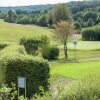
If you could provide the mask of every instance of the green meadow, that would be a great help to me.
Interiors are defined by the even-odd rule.
[[[100,72],[100,61],[85,61],[81,62],[78,60],[82,60],[96,58],[100,58],[100,42],[94,41],[88,42],[90,41],[81,41],[80,38],[82,36],[77,35],[76,39],[78,39],[78,45],[76,47],[76,52],[75,51],[74,45],[73,45],[72,41],[68,42],[68,59],[64,59],[63,46],[63,45],[56,42],[52,42],[53,40],[51,39],[52,44],[57,45],[59,47],[60,51],[60,55],[58,59],[54,61],[49,61],[50,66],[51,70],[51,77],[54,78],[54,82],[59,81],[61,81],[61,83],[67,83],[64,81],[71,82],[69,81],[77,80],[81,79],[85,77],[89,74],[93,73]],[[9,42],[10,45],[12,45],[12,51],[9,51],[9,47],[7,52],[16,52],[18,45],[20,39],[24,37],[28,38],[31,37],[37,37],[42,35],[46,35],[50,37],[52,33],[52,30],[48,28],[38,26],[34,25],[24,25],[14,24],[3,22],[1,19],[0,24],[0,42],[2,43]],[[73,61],[76,59],[78,61]],[[76,58],[75,59],[75,54],[76,54]],[[16,51],[15,49],[16,47]],[[0,70],[1,72],[1,68]],[[0,76],[2,76],[1,74]],[[63,81],[61,80],[65,80]],[[2,52],[1,53],[2,55]]]
[[[16,24],[8,23],[1,21],[0,22],[0,42],[18,42],[21,38],[26,37],[35,37],[39,36],[44,35],[50,36],[51,32],[51,30],[47,28],[43,27],[41,27],[34,25],[24,25]]]

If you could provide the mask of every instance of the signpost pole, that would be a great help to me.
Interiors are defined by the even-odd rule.
[[[75,40],[73,41],[74,47],[74,58],[76,61],[76,45],[79,43]]]
[[[19,97],[19,86],[18,88],[18,99]]]
[[[75,54],[74,55],[76,61],[76,44],[75,46]]]
[[[25,79],[25,99],[26,97],[26,77]]]

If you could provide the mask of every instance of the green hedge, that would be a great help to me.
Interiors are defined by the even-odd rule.
[[[3,57],[7,55],[8,56],[20,54],[24,54],[23,55],[27,54],[24,47],[20,45],[10,45],[6,47],[0,51],[0,57]]]
[[[100,26],[98,24],[98,26],[86,28],[82,30],[82,40],[87,41],[100,41]]]
[[[1,50],[7,46],[7,44],[1,43],[0,44],[0,50]]]
[[[50,69],[48,63],[45,61],[44,60],[35,58],[28,55],[17,55],[15,56],[16,55],[7,57],[6,56],[1,58],[0,61],[1,66],[2,64],[3,71],[2,69],[3,79],[6,84],[8,84],[8,86],[12,86],[11,85],[12,82],[16,84],[17,84],[17,76],[21,76],[26,77],[27,85],[27,96],[30,97],[34,95],[32,94],[39,93],[40,93],[39,88],[41,86],[43,87],[46,92],[49,88],[49,84],[48,80],[50,76],[49,73]]]
[[[42,51],[42,57],[45,59],[56,59],[59,55],[59,48],[55,47],[44,47],[44,49]]]
[[[41,39],[33,38],[29,38],[25,39],[27,38],[23,38],[20,40],[20,44],[24,46],[26,51],[27,51],[28,54],[34,55],[34,56],[38,54],[38,50],[42,43]]]
[[[3,84],[4,80],[4,73],[3,75],[4,71],[4,66],[1,66],[2,61],[3,63],[2,59],[4,59],[5,62],[8,57],[9,59],[13,56],[22,55],[26,55],[27,54],[23,46],[17,45],[10,45],[6,47],[0,51],[0,61],[1,59],[0,66],[0,72],[2,71],[2,73],[0,73],[0,80],[0,85]]]

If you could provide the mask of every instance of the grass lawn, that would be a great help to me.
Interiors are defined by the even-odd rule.
[[[100,50],[100,41],[79,41],[76,47],[77,50]],[[69,42],[68,45],[68,49],[72,49],[73,51],[74,47],[73,43]],[[61,50],[63,47],[63,45],[58,45],[58,46]]]
[[[100,58],[100,50],[78,50],[76,51],[72,50],[68,50],[68,59],[67,60],[74,60],[76,59],[77,60],[81,60],[95,58]],[[65,60],[64,57],[64,52],[62,48],[60,51],[60,55],[59,58],[61,62],[63,60],[66,61],[66,58]],[[76,56],[75,57],[75,55],[76,55]],[[58,61],[59,61],[59,60],[58,59]]]
[[[4,22],[1,20],[0,23],[0,42],[17,42],[21,39],[19,38],[26,37],[34,37],[44,35],[50,36],[51,32],[51,30],[47,28],[43,27],[41,27],[34,25],[25,25],[15,24]]]
[[[73,79],[80,79],[85,77],[89,74],[96,73],[98,72],[99,74],[100,70],[100,61],[93,61],[95,62],[91,61],[93,62],[86,62],[72,63],[52,63],[51,66],[51,76],[56,77],[54,76],[67,77]]]
[[[60,79],[65,81],[65,80],[69,81],[70,80],[76,79],[80,79],[86,76],[87,74],[95,72],[99,72],[100,63],[99,61],[89,62],[72,63],[64,63],[66,62],[70,62],[65,59],[64,60],[63,45],[59,45],[59,44],[56,40],[56,42],[51,41],[52,44],[53,42],[53,45],[58,45],[58,46],[60,49],[60,60],[57,60],[57,62],[54,61],[53,63],[51,60],[50,64],[51,68],[51,75],[55,77],[58,77],[57,80]],[[35,37],[43,35],[51,36],[52,33],[50,29],[47,28],[34,25],[24,25],[8,23],[4,22],[1,19],[0,22],[0,42],[10,42],[15,45],[16,45],[16,41],[17,42],[23,37]],[[75,35],[79,41],[76,50],[76,56],[78,60],[93,58],[99,58],[100,56],[100,41],[80,41],[80,35]],[[68,52],[69,58],[67,59],[71,60],[74,59],[74,46],[71,41],[68,44]],[[70,40],[72,41],[73,39]],[[65,62],[62,62],[63,61]]]

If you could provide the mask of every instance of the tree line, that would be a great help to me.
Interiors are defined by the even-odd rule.
[[[16,9],[18,10],[10,10],[6,13],[5,13],[1,11],[0,14],[0,18],[7,22],[11,23],[26,24],[34,24],[42,26],[46,26],[45,27],[49,25],[50,26],[56,23],[59,19],[64,20],[68,19],[67,18],[67,14],[66,11],[69,11],[68,15],[69,14],[71,14],[71,18],[69,19],[73,19],[74,24],[76,28],[80,30],[81,28],[90,27],[96,25],[100,23],[100,2],[99,0],[95,1],[93,0],[91,1],[83,1],[71,2],[66,5],[68,5],[67,7],[65,6],[66,4],[61,5],[61,4],[56,5],[52,7],[53,6],[48,5],[47,7],[48,7],[47,11],[46,9],[42,9],[43,7],[39,10],[33,11],[35,10],[31,11],[30,11],[26,9],[27,10]],[[69,10],[64,10],[66,9],[71,9]],[[31,7],[32,9],[32,6]]]

